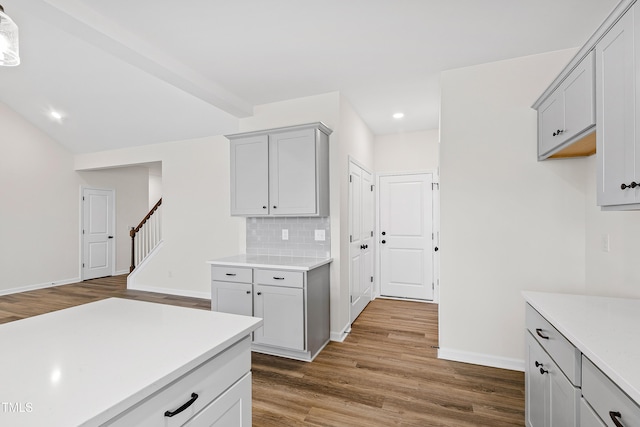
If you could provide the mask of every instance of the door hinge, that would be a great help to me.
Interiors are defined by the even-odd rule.
[[[370,280],[373,284],[374,279],[373,275],[372,277],[371,275]]]
[[[372,238],[373,236],[373,229],[370,234],[371,236]]]
[[[353,295],[351,295],[350,298],[350,303],[353,303]]]
[[[438,190],[439,188],[439,183],[432,183],[432,190]]]
[[[82,268],[86,267],[85,266],[84,262],[83,264],[82,262]]]
[[[372,185],[370,186],[372,193],[374,190],[374,185]]]
[[[352,237],[354,236],[350,235],[349,238],[351,243],[353,241]]]
[[[85,230],[83,228],[82,232],[83,236],[85,234]]]
[[[352,182],[352,175],[350,175],[349,178],[349,182]]]
[[[83,197],[82,195],[82,201],[86,200],[85,199],[84,195]]]

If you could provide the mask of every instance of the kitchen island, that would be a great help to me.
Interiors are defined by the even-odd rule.
[[[262,323],[262,319],[124,299],[112,298],[0,325],[0,385],[0,426],[79,426],[115,425],[130,426],[233,425],[251,426],[251,410],[250,335]]]

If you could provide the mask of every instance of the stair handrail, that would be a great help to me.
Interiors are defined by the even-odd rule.
[[[162,197],[151,209],[138,225],[137,227],[132,227],[130,231],[131,243],[131,256],[130,273],[135,269],[135,236],[145,224],[152,216],[155,213],[162,203]]]

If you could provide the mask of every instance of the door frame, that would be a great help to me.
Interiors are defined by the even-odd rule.
[[[433,242],[434,247],[440,247],[440,184],[438,170],[429,169],[425,170],[390,172],[381,172],[375,174],[375,234],[379,238],[381,230],[380,219],[380,178],[390,176],[404,176],[411,175],[432,174],[434,187],[432,193],[432,224],[434,237]],[[440,291],[440,250],[432,252],[434,293],[432,301],[410,299],[406,298],[382,297],[386,299],[394,299],[439,304]],[[375,242],[375,251],[374,298],[381,298],[381,286],[380,280],[381,274],[381,262],[380,239],[376,237]]]
[[[83,199],[85,190],[94,190],[107,191],[111,193],[113,199],[111,221],[111,225],[114,237],[111,247],[112,264],[111,269],[111,275],[116,275],[116,248],[117,244],[116,221],[116,190],[112,188],[99,188],[91,186],[80,186],[79,205],[79,213],[80,217],[79,226],[79,273],[80,281],[86,280],[84,278],[83,260],[84,258],[84,236],[83,232],[84,226],[84,206]]]

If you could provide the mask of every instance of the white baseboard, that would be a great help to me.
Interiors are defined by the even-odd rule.
[[[8,289],[0,289],[0,296],[29,291],[47,288],[57,286],[70,284],[77,283],[81,281],[79,277],[74,278],[54,281],[45,283],[22,286]]]
[[[150,292],[166,294],[180,296],[197,298],[210,300],[211,296],[210,292],[205,292],[193,291],[181,289],[177,289],[154,287],[136,284],[132,285],[128,284],[126,289],[134,290]]]
[[[114,275],[122,275],[127,274],[129,273],[129,269],[128,268],[124,270],[119,270],[114,273]]]
[[[525,366],[524,360],[496,356],[485,354],[461,351],[452,349],[440,348],[438,351],[438,358],[453,361],[473,364],[498,368],[524,372]]]
[[[330,340],[336,342],[343,342],[351,331],[351,325],[347,324],[342,330],[341,332],[333,332],[333,330],[330,334]]]

